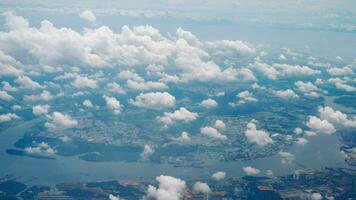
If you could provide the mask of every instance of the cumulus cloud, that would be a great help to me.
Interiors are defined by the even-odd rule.
[[[22,75],[18,77],[15,81],[16,83],[20,85],[24,88],[31,89],[41,89],[45,88],[38,83],[34,81],[30,78],[27,76]]]
[[[354,92],[356,91],[356,87],[354,86],[349,85],[344,83],[335,83],[336,88],[342,90],[343,90],[347,92]]]
[[[105,99],[107,107],[110,109],[112,109],[114,112],[114,114],[118,114],[121,113],[122,106],[119,100],[118,101],[115,97],[111,97],[109,96],[103,95],[104,100]]]
[[[166,126],[170,125],[176,122],[177,121],[189,122],[193,121],[197,119],[199,115],[198,114],[194,112],[190,112],[190,111],[183,107],[180,108],[180,109],[173,112],[164,112],[164,115],[162,116],[157,117],[158,121]]]
[[[41,91],[43,92],[37,95],[26,95],[24,96],[24,100],[31,101],[36,101],[40,100],[45,101],[49,101],[53,99],[54,98],[52,94],[49,91],[45,90],[43,91]]]
[[[115,82],[111,82],[113,83],[107,83],[107,87],[108,91],[113,92],[111,93],[121,94],[125,94],[125,90],[118,84]]]
[[[225,178],[226,174],[226,173],[222,171],[217,171],[219,172],[216,172],[211,176],[214,180],[219,181]]]
[[[250,166],[246,166],[248,167],[243,167],[243,171],[249,176],[251,176],[258,175],[260,172],[260,170],[252,167]]]
[[[307,66],[294,65],[286,64],[279,64],[275,63],[271,65],[265,63],[261,63],[257,61],[257,62],[254,63],[249,65],[249,68],[254,69],[261,73],[268,78],[272,80],[278,79],[279,77],[300,76],[304,76],[317,75],[321,73],[321,71],[319,70],[315,70]]]
[[[15,119],[19,119],[21,118],[17,115],[13,113],[9,113],[5,114],[1,114],[0,117],[0,122],[7,122]]]
[[[312,193],[310,196],[310,200],[322,200],[323,198],[321,194],[319,193]]]
[[[269,134],[266,131],[262,130],[257,130],[256,124],[254,119],[247,124],[247,128],[245,131],[245,137],[247,138],[248,142],[256,144],[261,147],[262,147],[268,144],[273,143],[273,141]]]
[[[132,71],[127,70],[121,71],[120,71],[118,75],[117,74],[118,78],[127,80],[130,79],[136,82],[144,82],[144,79],[136,73]]]
[[[193,190],[198,193],[208,194],[212,191],[211,190],[207,183],[202,182],[198,181],[199,182],[195,182],[193,186]]]
[[[338,76],[343,75],[351,75],[353,74],[353,70],[351,68],[347,67],[338,68],[334,67],[336,68],[328,68],[327,71],[330,75]]]
[[[11,84],[5,81],[2,81],[3,86],[3,90],[10,92],[16,92],[17,90],[17,88],[16,88],[11,85],[9,85]]]
[[[257,102],[258,100],[252,93],[246,90],[244,91],[243,91],[237,94],[237,96],[240,100],[236,103],[234,102],[230,102],[229,105],[233,107],[243,104],[250,102]]]
[[[9,28],[9,31],[1,32],[0,43],[0,50],[6,55],[10,52],[24,52],[20,55],[14,55],[14,59],[18,60],[28,65],[28,60],[36,60],[37,64],[44,66],[74,66],[103,67],[126,66],[146,66],[150,64],[159,65],[168,65],[176,69],[179,74],[171,76],[161,71],[162,79],[173,81],[180,81],[184,82],[193,81],[205,81],[224,82],[237,80],[237,76],[240,74],[250,80],[254,80],[252,74],[247,69],[240,72],[232,67],[224,68],[215,63],[212,56],[216,57],[226,55],[249,54],[255,51],[253,47],[241,41],[228,41],[230,40],[202,42],[193,34],[180,28],[176,32],[176,37],[165,37],[161,35],[160,31],[149,25],[132,27],[123,26],[120,32],[116,33],[107,26],[103,26],[96,28],[86,29],[82,32],[78,32],[72,29],[64,27],[59,28],[47,20],[42,21],[39,27],[31,27],[27,20],[21,16],[17,16],[8,11],[5,15],[5,22]],[[85,19],[91,21],[95,21],[95,15],[89,11],[85,11],[79,15]],[[11,65],[6,66],[15,73],[16,68]],[[142,82],[132,80],[137,83],[141,86]],[[18,76],[22,72],[16,72]]]
[[[279,151],[278,154],[282,159],[282,163],[292,163],[290,162],[294,161],[295,157],[294,155],[288,152],[283,151]]]
[[[109,194],[109,200],[124,200],[122,199],[118,196],[115,196],[111,194]]]
[[[150,156],[154,153],[154,149],[150,146],[146,144],[145,146],[144,144],[144,149],[142,153],[141,152],[140,156],[142,160],[147,160],[149,157]]]
[[[147,196],[153,198],[157,200],[180,200],[183,196],[183,194],[186,188],[186,182],[182,180],[174,177],[161,175],[155,178],[159,182],[159,184],[158,188],[155,187],[151,185],[150,184],[147,190]]]
[[[179,137],[173,139],[180,142],[186,142],[191,140],[190,135],[189,137],[189,133],[188,133],[184,131],[183,131]]]
[[[79,14],[79,17],[90,22],[94,22],[96,21],[96,17],[93,12],[89,10],[86,10],[82,12]]]
[[[159,82],[148,81],[146,82],[138,82],[131,80],[127,80],[127,87],[131,89],[140,91],[151,90],[163,90],[168,89],[168,87],[165,83]]]
[[[52,115],[48,115],[48,117],[50,120],[50,122],[46,122],[45,125],[47,128],[54,129],[60,129],[73,128],[77,126],[78,125],[78,121],[74,119],[70,116],[66,114],[63,114],[59,112],[53,112]]]
[[[226,136],[222,134],[216,129],[212,127],[202,127],[200,130],[201,134],[205,135],[212,138],[222,140],[226,140],[227,138]]]
[[[38,144],[36,144],[36,146],[27,147],[23,150],[28,154],[35,154],[47,156],[51,156],[55,154],[56,152],[57,151],[48,144],[49,143],[42,142]]]
[[[283,99],[298,98],[298,95],[296,94],[295,93],[293,90],[289,89],[285,90],[280,90],[275,92],[275,94],[276,96],[281,98]]]
[[[312,135],[321,134],[331,134],[335,132],[336,132],[335,126],[326,120],[322,120],[315,116],[310,116],[308,121],[306,124],[310,130],[310,131],[307,132],[307,135],[312,136]]]
[[[50,107],[50,106],[46,104],[47,105],[37,105],[32,107],[32,111],[34,115],[38,116],[40,115],[47,114]]]
[[[129,103],[135,106],[143,108],[155,109],[159,109],[170,108],[175,107],[176,101],[175,97],[170,94],[167,92],[152,92],[148,93],[142,93],[139,95],[134,99],[129,99]]]
[[[225,130],[226,126],[224,122],[221,120],[216,120],[214,126],[216,128],[220,130]]]
[[[10,101],[14,99],[14,97],[9,94],[5,91],[0,91],[0,98],[1,100]]]
[[[92,102],[88,99],[87,99],[85,100],[84,100],[82,104],[86,107],[88,108],[92,108],[93,106]]]
[[[356,128],[356,118],[351,119],[350,120],[346,114],[341,112],[342,111],[335,110],[332,108],[327,106],[325,107],[321,107],[318,109],[321,120],[322,119],[326,120],[336,126],[339,126],[347,128]]]
[[[201,106],[208,109],[213,108],[218,106],[218,104],[215,100],[211,99],[207,99],[203,100],[200,104]]]
[[[92,89],[97,87],[97,81],[95,79],[91,79],[87,77],[78,75],[75,78],[75,79],[72,83],[73,86],[79,88],[92,88]]]
[[[308,140],[304,138],[297,138],[296,144],[297,143],[299,145],[303,146],[308,143]]]
[[[318,97],[320,96],[318,92],[319,90],[320,92],[320,89],[312,83],[310,81],[308,82],[297,81],[296,83],[295,81],[295,86],[296,86],[298,90],[304,93],[304,95],[312,97]]]

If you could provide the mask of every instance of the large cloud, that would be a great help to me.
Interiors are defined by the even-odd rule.
[[[24,17],[17,16],[10,12],[4,14],[9,31],[0,33],[0,51],[9,56],[26,64],[30,62],[44,66],[78,66],[101,67],[132,66],[143,66],[151,64],[165,65],[176,68],[180,77],[172,76],[162,72],[163,78],[176,81],[212,81],[223,82],[236,80],[237,76],[240,72],[230,67],[224,69],[217,65],[211,56],[215,56],[228,54],[251,53],[255,51],[252,47],[240,41],[227,41],[229,40],[206,42],[202,42],[193,34],[180,28],[176,32],[177,38],[162,36],[160,32],[151,26],[139,26],[131,28],[123,26],[120,33],[113,32],[109,27],[104,26],[92,29],[86,29],[82,32],[78,32],[69,28],[57,28],[50,22],[46,20],[42,21],[39,27],[31,27],[28,21]],[[91,21],[95,21],[95,16],[88,11],[84,11],[80,16]],[[12,65],[6,65],[8,69],[4,74],[21,74],[21,71],[17,71]],[[255,80],[253,74],[245,70],[240,73],[247,76],[249,80]]]
[[[200,131],[202,134],[212,138],[222,140],[226,140],[227,138],[226,136],[222,134],[216,129],[212,127],[202,127],[200,130]]]
[[[118,114],[121,113],[122,107],[122,106],[119,100],[118,100],[114,97],[103,95],[104,100],[105,99],[107,107],[110,109],[112,109],[114,112],[114,114]]]
[[[47,114],[50,107],[50,106],[46,104],[47,105],[37,105],[32,107],[32,111],[34,115],[38,116],[40,115]]]
[[[6,122],[10,121],[14,119],[19,119],[21,118],[17,115],[13,113],[8,113],[6,114],[1,114],[0,117],[0,122]]]
[[[254,119],[247,124],[247,128],[245,132],[245,135],[248,141],[248,142],[257,144],[259,146],[264,146],[268,144],[273,143],[273,141],[269,134],[266,131],[262,130],[257,130],[257,128]]]
[[[157,177],[156,178],[156,179],[159,183],[159,187],[157,188],[151,185],[150,184],[147,190],[147,196],[153,198],[157,200],[180,200],[183,196],[183,192],[184,192],[186,188],[186,184],[183,180],[175,178],[175,177],[161,175]]]
[[[129,103],[138,107],[153,109],[159,109],[170,108],[175,106],[176,101],[175,97],[170,94],[167,92],[152,92],[148,93],[142,93],[139,95],[134,99],[130,99],[129,102]]]
[[[45,124],[47,128],[55,129],[59,129],[72,128],[77,126],[78,125],[78,121],[74,119],[70,116],[66,114],[63,114],[59,112],[53,112],[52,115],[48,115],[49,119],[51,120],[50,122],[46,122],[46,124]]]
[[[356,128],[356,118],[354,117],[353,119],[349,119],[346,114],[341,112],[342,111],[335,110],[332,108],[327,106],[325,107],[321,107],[318,109],[319,113],[321,119],[328,120],[326,121],[330,122],[336,126],[340,126],[348,128]]]
[[[12,97],[14,96],[12,96],[5,91],[0,91],[0,99],[2,100],[9,101],[15,98]]]
[[[307,132],[308,135],[323,134],[331,134],[335,132],[337,132],[336,131],[335,127],[331,123],[326,120],[322,120],[315,116],[310,116],[308,121],[306,124],[310,130],[310,131]]]

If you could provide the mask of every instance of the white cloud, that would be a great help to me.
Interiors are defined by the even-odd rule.
[[[334,67],[336,68],[331,68],[327,69],[327,72],[331,75],[339,76],[342,75],[351,75],[353,74],[353,70],[351,68],[347,67],[338,68]]]
[[[44,101],[49,101],[53,99],[54,98],[52,94],[49,91],[45,90],[43,91],[42,92],[42,93],[38,95],[26,95],[24,96],[24,100],[35,101],[41,100]]]
[[[113,194],[109,194],[109,200],[124,200],[120,198],[120,197],[112,195]]]
[[[174,139],[174,140],[182,142],[186,142],[191,140],[190,135],[189,137],[189,133],[188,133],[184,131],[183,131],[180,136]]]
[[[335,129],[333,125],[334,124],[332,124],[326,120],[322,120],[315,116],[310,116],[308,121],[306,124],[310,130],[306,133],[311,136],[311,135],[320,134],[331,134],[337,131]]]
[[[33,147],[27,147],[23,150],[28,154],[37,154],[41,155],[50,156],[54,155],[57,151],[53,148],[47,143],[43,142],[40,143]]]
[[[294,85],[296,86],[298,90],[304,93],[304,95],[312,97],[317,97],[321,96],[316,92],[320,91],[320,89],[312,83],[310,81],[308,82],[297,81]]]
[[[93,106],[92,102],[88,99],[87,99],[85,100],[84,100],[82,104],[86,107],[88,108],[92,108]]]
[[[97,28],[88,28],[81,32],[65,27],[58,28],[49,21],[45,20],[41,22],[39,27],[31,27],[27,20],[23,17],[14,15],[8,11],[5,15],[5,21],[9,28],[9,31],[0,32],[0,49],[5,55],[11,52],[22,52],[13,58],[28,65],[29,60],[35,60],[40,66],[52,66],[107,67],[121,66],[125,67],[138,66],[146,66],[150,64],[169,66],[176,69],[178,76],[168,76],[162,72],[166,80],[175,81],[179,80],[184,82],[193,81],[208,81],[221,82],[234,81],[240,72],[232,67],[226,68],[222,68],[214,62],[212,56],[231,54],[249,53],[254,52],[254,48],[240,41],[230,41],[226,40],[220,41],[202,42],[193,34],[180,28],[176,32],[177,37],[165,37],[156,29],[150,25],[133,27],[123,26],[120,32],[115,32],[105,25]],[[95,16],[89,11],[84,11],[81,16],[91,21],[95,21]],[[249,80],[253,79],[253,75],[246,70],[240,73],[249,76]],[[18,75],[22,72],[15,72],[16,68],[13,67],[9,70]],[[140,83],[137,79],[133,81]],[[42,70],[50,69],[46,67]]]
[[[111,97],[109,96],[103,95],[103,97],[105,100],[108,108],[113,110],[114,112],[114,114],[118,114],[121,113],[122,105],[121,106],[119,99],[118,101],[115,97]]]
[[[213,55],[222,56],[222,55],[227,56],[236,56],[237,54],[248,55],[255,53],[255,49],[247,44],[239,40],[233,40],[235,41],[229,40],[220,40],[222,41],[206,42],[205,45],[206,49],[211,52],[212,52]]]
[[[214,126],[216,128],[220,130],[225,130],[226,128],[226,127],[225,123],[221,120],[216,120]]]
[[[348,128],[356,128],[356,118],[354,117],[353,119],[349,119],[346,114],[342,113],[341,111],[335,110],[332,108],[327,106],[325,107],[321,107],[318,109],[321,120],[322,119],[326,120],[336,126],[340,126]]]
[[[49,119],[51,120],[50,122],[46,122],[45,126],[48,128],[53,129],[60,129],[73,128],[77,126],[78,125],[78,121],[74,119],[72,119],[72,117],[66,114],[63,114],[59,112],[53,112],[52,115],[48,115]]]
[[[27,76],[22,75],[18,77],[15,81],[16,83],[20,85],[24,88],[31,89],[41,89],[45,88],[38,83],[34,81],[30,78]]]
[[[176,121],[180,121],[189,122],[193,121],[197,119],[199,115],[198,114],[194,112],[190,112],[190,111],[183,107],[180,108],[180,109],[170,113],[168,112],[164,112],[164,115],[162,116],[157,117],[158,121],[165,125],[166,126],[170,125],[176,122]]]
[[[282,159],[282,163],[292,163],[290,162],[294,161],[295,157],[294,155],[288,152],[282,151],[282,150],[278,152],[278,154]]]
[[[125,94],[125,92],[123,88],[118,84],[115,82],[111,82],[113,83],[107,83],[107,85],[108,91],[118,94]]]
[[[50,106],[46,104],[47,105],[41,105],[33,106],[32,109],[33,114],[37,116],[45,114],[47,114],[50,107]]]
[[[308,143],[308,140],[304,138],[297,138],[296,144],[297,143],[299,145],[303,146]]]
[[[321,71],[312,69],[310,67],[297,65],[283,64],[279,64],[275,63],[271,65],[265,63],[261,63],[257,61],[257,62],[254,63],[249,65],[249,68],[254,69],[255,69],[266,76],[268,78],[272,80],[274,80],[280,77],[297,76],[304,76],[317,75],[321,73]]]
[[[145,146],[144,144],[144,149],[142,153],[141,152],[140,156],[142,160],[147,160],[149,157],[150,156],[154,153],[154,149],[150,146],[146,144]]]
[[[193,190],[198,193],[201,193],[206,194],[211,193],[211,190],[207,183],[202,182],[198,181],[199,182],[195,182],[193,186]]]
[[[215,100],[211,99],[206,99],[204,100],[199,104],[202,106],[202,107],[210,109],[211,108],[217,107],[218,105],[218,104]]]
[[[131,89],[140,91],[149,90],[163,90],[168,89],[168,87],[165,83],[159,82],[154,82],[150,81],[144,82],[138,82],[131,80],[127,80],[127,87],[129,87]]]
[[[17,115],[13,113],[9,113],[5,114],[1,114],[0,117],[0,122],[7,122],[15,119],[19,119],[21,118]]]
[[[118,74],[118,78],[123,79],[127,79],[125,80],[131,79],[135,81],[136,82],[144,82],[144,79],[136,73],[131,71],[125,70],[126,71],[122,71]]]
[[[10,95],[5,91],[0,91],[0,98],[1,100],[10,101],[13,99],[14,99],[14,97]]]
[[[342,90],[346,91],[347,92],[354,92],[356,91],[356,87],[354,86],[349,85],[342,83],[335,83],[336,88]]]
[[[303,131],[300,127],[296,127],[298,128],[295,128],[293,132],[298,135],[299,135],[303,133]]]
[[[276,96],[284,99],[297,98],[298,98],[298,95],[296,94],[295,93],[293,90],[289,89],[285,90],[280,90],[275,92],[275,94]]]
[[[202,127],[200,130],[201,134],[205,135],[209,137],[221,140],[226,140],[227,138],[227,137],[219,132],[219,131],[212,127]]]
[[[245,131],[245,137],[247,138],[248,142],[257,144],[257,145],[262,147],[268,144],[273,143],[273,141],[269,134],[263,130],[257,130],[256,123],[255,125],[254,119],[247,124],[247,128]]]
[[[244,103],[253,102],[257,102],[258,100],[252,93],[246,90],[244,91],[243,91],[237,94],[237,96],[240,100],[239,99],[238,104],[246,104]],[[231,106],[236,106],[237,104],[233,103],[230,103]]]
[[[153,198],[157,200],[179,200],[183,197],[183,193],[186,189],[186,185],[185,181],[182,180],[174,177],[161,175],[157,177],[156,178],[156,179],[159,183],[159,187],[157,188],[151,185],[150,184],[147,190],[147,196]]]
[[[79,88],[92,88],[92,89],[97,87],[97,81],[95,79],[91,79],[87,77],[78,75],[75,78],[75,79],[72,83],[73,86]]]
[[[260,170],[252,167],[250,166],[246,166],[248,167],[243,167],[243,171],[249,176],[251,176],[258,175],[260,172]]]
[[[211,176],[214,180],[219,181],[225,178],[226,177],[226,173],[222,171],[219,171],[213,174],[211,175],[213,176]]]
[[[310,195],[310,200],[322,200],[323,198],[321,194],[319,193],[314,193]]]
[[[82,12],[79,14],[79,17],[90,22],[94,22],[96,21],[96,17],[93,12],[89,10],[86,10]]]
[[[17,90],[18,89],[14,87],[10,85],[11,84],[5,81],[2,81],[3,86],[3,90],[10,92],[16,92]]]
[[[22,109],[22,106],[18,105],[13,105],[12,108],[13,111],[17,111]]]
[[[170,94],[167,92],[152,92],[148,93],[142,93],[139,95],[134,99],[130,99],[129,102],[131,104],[138,107],[153,109],[159,109],[170,108],[175,107],[176,101],[175,97]]]

